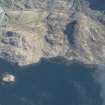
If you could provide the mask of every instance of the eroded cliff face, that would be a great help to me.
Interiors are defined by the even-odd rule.
[[[17,64],[20,66],[24,66],[39,62],[42,58],[48,58],[46,59],[57,57],[62,57],[67,60],[71,61],[72,60],[76,60],[81,62],[85,64],[96,64],[105,63],[105,19],[104,12],[98,8],[92,9],[91,7],[92,3],[88,1],[90,0],[81,0],[75,1],[77,0],[18,0],[14,1],[14,0],[9,1],[11,0],[4,1],[0,0],[1,6],[0,11],[1,9],[0,16],[0,26],[1,24],[0,31],[0,58],[4,59],[12,63]]]
[[[82,62],[86,64],[97,64],[104,63],[105,59],[105,48],[104,50],[105,46],[105,26],[103,25],[98,21],[93,19],[89,16],[86,15],[82,13],[78,13],[76,17],[77,18],[72,21],[75,21],[74,28],[75,26],[73,33],[71,34],[73,38],[72,39],[71,47],[73,47],[70,49],[69,50],[71,54],[71,49],[72,49],[72,55],[74,55],[74,57],[72,56],[73,58],[72,59],[76,58],[75,59]],[[67,57],[66,55],[66,58],[70,59],[69,58],[69,52]],[[72,24],[71,22],[70,25]]]

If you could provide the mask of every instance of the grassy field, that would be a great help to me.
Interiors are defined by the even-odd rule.
[[[15,22],[22,24],[32,24],[30,23],[38,24],[43,21],[44,18],[46,17],[47,13],[46,11],[41,12],[39,11],[11,11],[7,12],[7,13],[9,17],[9,22],[15,24],[17,23]]]

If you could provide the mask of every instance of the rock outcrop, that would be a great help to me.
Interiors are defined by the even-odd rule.
[[[105,63],[105,16],[103,11],[96,8],[94,10],[90,7],[91,5],[89,0],[88,1],[88,2],[84,0],[51,0],[24,0],[8,1],[10,0],[4,1],[0,0],[1,7],[2,13],[0,13],[0,58],[1,58],[10,62],[16,64],[20,66],[24,66],[39,62],[42,58],[48,58],[46,59],[57,57],[62,57],[67,60],[71,61],[72,60],[76,60],[85,64],[100,64]]]

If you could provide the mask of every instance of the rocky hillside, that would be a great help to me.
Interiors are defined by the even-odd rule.
[[[103,0],[49,0],[0,0],[0,58],[8,61],[11,63],[16,64],[20,66],[31,65],[29,64],[37,63],[43,58],[49,59],[50,58],[61,57],[69,61],[75,60],[81,62],[85,64],[101,64],[105,63],[105,8],[105,1]]]

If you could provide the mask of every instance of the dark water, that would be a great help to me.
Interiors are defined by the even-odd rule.
[[[90,4],[90,8],[97,10],[104,10],[105,12],[105,0],[88,0]]]
[[[59,64],[45,61],[42,61],[40,64],[26,68],[24,70],[17,67],[11,65],[4,61],[0,61],[0,71],[2,72],[7,71],[16,75],[16,83],[14,84],[10,84],[0,85],[0,105],[102,105],[102,99],[100,95],[101,88],[99,83],[93,78],[94,70],[87,67],[83,66],[79,64],[72,64],[68,66],[63,64]]]

